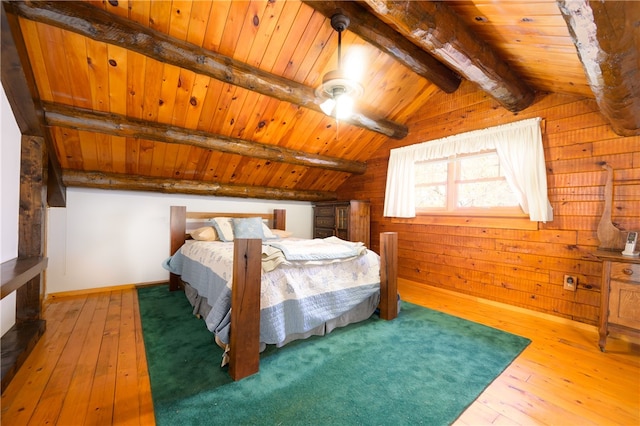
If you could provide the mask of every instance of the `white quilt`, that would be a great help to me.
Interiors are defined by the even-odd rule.
[[[344,314],[379,292],[379,255],[355,243],[343,244],[332,239],[326,243],[342,256],[348,252],[351,256],[335,259],[321,259],[326,254],[311,256],[298,249],[293,249],[294,241],[285,244],[287,251],[295,257],[309,257],[313,260],[288,260],[285,255],[274,255],[274,245],[263,245],[263,258],[271,256],[270,262],[279,263],[275,269],[263,270],[261,282],[261,341],[267,344],[279,344],[287,340],[287,335],[304,333]],[[206,319],[208,328],[224,342],[228,343],[230,299],[232,281],[233,243],[189,241],[164,265],[168,270],[182,276],[183,280],[191,284],[201,296],[206,297],[212,308]],[[353,255],[354,250],[361,255]]]

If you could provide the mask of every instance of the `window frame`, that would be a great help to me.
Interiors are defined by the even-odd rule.
[[[461,177],[462,171],[460,159],[479,157],[489,155],[494,155],[499,158],[496,149],[489,149],[480,151],[461,154],[454,154],[447,157],[438,158],[415,162],[416,173],[421,164],[442,162],[447,164],[447,177],[446,182],[435,182],[431,185],[422,185],[415,180],[414,189],[420,186],[432,186],[444,184],[446,192],[445,197],[445,207],[419,207],[416,202],[416,215],[464,216],[481,217],[528,218],[528,216],[522,209],[515,198],[513,206],[473,207],[457,207],[460,182],[478,182],[489,180],[496,183],[499,179],[490,178],[484,179],[478,179],[462,181]],[[508,184],[507,179],[502,175],[502,180]]]
[[[389,155],[382,217],[404,219],[416,218],[414,180],[415,162],[426,159],[441,158],[453,153],[460,153],[497,148],[499,157],[504,163],[506,176],[516,193],[519,203],[531,222],[553,222],[553,208],[549,200],[547,190],[547,174],[542,137],[545,122],[541,117],[538,117],[471,131],[424,142],[391,149]]]

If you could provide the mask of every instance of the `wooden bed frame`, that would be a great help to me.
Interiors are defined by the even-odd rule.
[[[231,309],[232,331],[230,335],[229,373],[234,381],[259,372],[259,343],[261,260],[262,239],[234,239],[234,264]],[[397,233],[387,232],[380,234],[380,277],[381,291],[379,308],[381,319],[392,320],[398,315],[397,286]],[[267,220],[270,228],[284,230],[286,223],[286,210],[276,209],[271,214],[255,213],[231,213],[187,212],[186,206],[171,206],[170,215],[170,255],[174,255],[190,236],[187,232],[187,220],[204,220],[215,217],[254,217],[259,216]],[[170,274],[169,287],[171,291],[185,289],[180,275]]]

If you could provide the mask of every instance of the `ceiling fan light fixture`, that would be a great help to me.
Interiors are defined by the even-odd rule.
[[[329,116],[331,116],[336,103],[334,99],[330,98],[324,101],[324,102],[320,104],[320,107],[325,114]]]
[[[318,89],[319,92],[328,96],[333,96],[345,94],[354,97],[360,97],[364,92],[363,87],[356,81],[349,79],[341,69],[330,71],[324,75],[322,84]]]
[[[353,111],[354,99],[361,96],[364,92],[363,87],[356,81],[349,79],[344,73],[341,67],[341,34],[348,26],[350,22],[348,17],[339,12],[332,16],[331,21],[332,28],[338,32],[338,69],[330,71],[324,75],[322,83],[316,90],[316,97],[328,98],[319,106],[325,114],[331,116],[335,114],[336,119],[345,119],[350,117]]]
[[[336,113],[336,119],[346,119],[352,116],[353,110],[354,102],[353,98],[347,95],[343,94],[336,98],[336,105],[335,109]]]
[[[354,103],[354,99],[360,96],[364,93],[363,87],[358,83],[345,77],[341,70],[334,70],[329,72],[324,76],[322,85],[317,90],[318,94],[323,97],[329,97],[320,106],[322,110],[326,115],[333,116],[335,106],[335,114],[336,118],[341,119],[345,119],[350,117],[353,110]]]

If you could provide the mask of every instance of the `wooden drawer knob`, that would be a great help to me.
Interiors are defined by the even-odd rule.
[[[633,275],[633,270],[629,268],[624,268],[622,271],[624,274],[629,276]]]

